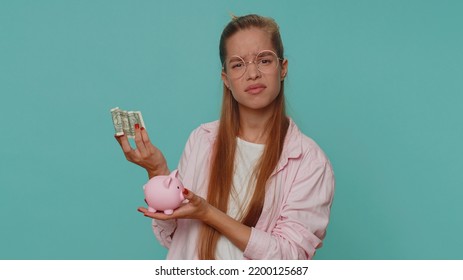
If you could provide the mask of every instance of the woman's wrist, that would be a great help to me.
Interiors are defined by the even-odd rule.
[[[156,176],[165,175],[169,175],[170,173],[170,171],[166,164],[160,167],[155,169],[156,170],[146,169],[146,170],[150,179]]]
[[[202,217],[201,220],[202,222],[211,226],[213,226],[213,220],[214,210],[219,210],[208,203],[206,203],[206,205],[204,209],[204,214],[200,216]]]

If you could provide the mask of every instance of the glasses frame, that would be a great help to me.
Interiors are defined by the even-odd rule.
[[[268,73],[262,71],[257,63],[257,59],[261,54],[265,52],[269,52],[273,54],[277,59],[277,64],[275,68],[276,70],[280,64],[280,61],[284,61],[284,59],[279,57],[274,51],[270,50],[260,50],[251,61],[247,61],[243,58],[241,56],[235,55],[231,56],[228,60],[224,61],[223,65],[222,66],[222,70],[228,78],[233,79],[238,79],[242,78],[247,71],[249,63],[250,64],[254,64],[256,65],[256,69],[261,73]],[[233,58],[235,57],[241,59],[244,63],[245,69],[242,74],[238,77],[231,77],[227,72],[225,67],[227,62]]]

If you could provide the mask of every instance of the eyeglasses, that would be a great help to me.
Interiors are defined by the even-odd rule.
[[[247,69],[248,64],[254,63],[257,67],[258,70],[262,73],[273,73],[278,67],[280,60],[283,60],[276,55],[276,53],[270,50],[263,50],[257,54],[253,60],[247,62],[241,57],[236,55],[231,57],[224,62],[223,69],[228,77],[232,79],[237,79],[242,77],[245,73]]]

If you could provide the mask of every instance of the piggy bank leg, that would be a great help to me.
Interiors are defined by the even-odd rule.
[[[152,213],[155,213],[157,210],[151,207],[148,207],[148,211]]]
[[[165,210],[164,213],[167,215],[171,215],[173,212],[173,210],[171,209],[167,209],[169,210]]]

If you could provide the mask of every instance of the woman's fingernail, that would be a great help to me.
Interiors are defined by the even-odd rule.
[[[139,124],[137,124],[139,123],[135,124],[135,129],[139,129]]]
[[[186,189],[184,189],[183,192],[184,195],[188,195],[189,191]]]
[[[145,130],[145,128],[143,127],[141,127],[141,130]]]

